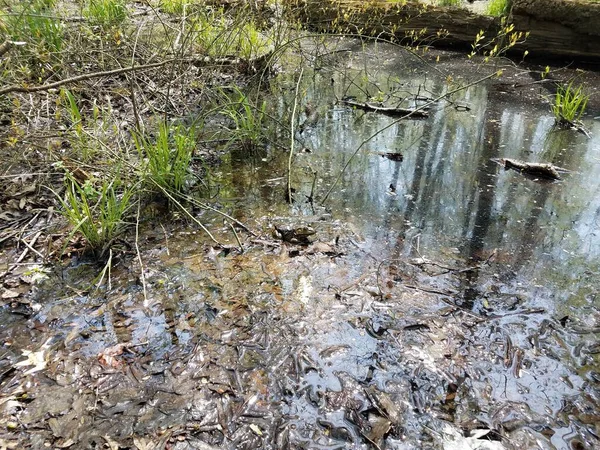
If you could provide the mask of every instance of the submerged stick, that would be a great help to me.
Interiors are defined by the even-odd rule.
[[[144,302],[144,307],[148,307],[149,305],[147,293],[145,274],[144,266],[139,247],[139,239],[140,207],[140,203],[138,200],[138,205],[136,219],[135,244],[136,253],[137,257],[140,267],[140,279],[142,286],[143,290]]]

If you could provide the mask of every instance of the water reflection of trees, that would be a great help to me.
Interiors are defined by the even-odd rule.
[[[504,157],[547,162],[576,170],[590,162],[585,149],[592,151],[594,145],[571,131],[552,131],[552,117],[505,104],[503,95],[483,86],[476,86],[466,93],[472,108],[469,112],[455,111],[450,107],[440,108],[426,121],[402,121],[381,133],[359,152],[344,174],[328,205],[333,211],[344,214],[368,235],[382,257],[396,258],[416,255],[415,236],[419,236],[420,255],[436,258],[444,247],[457,248],[468,265],[486,258],[494,249],[498,249],[498,259],[506,268],[506,281],[523,271],[531,272],[553,260],[566,258],[558,248],[563,245],[574,247],[583,236],[587,236],[595,216],[586,212],[600,208],[583,184],[571,182],[578,177],[598,189],[598,179],[589,171],[569,177],[561,184],[540,184],[514,172],[504,172],[490,158]],[[313,153],[295,158],[294,180],[301,202],[310,191],[313,177],[305,175],[315,169],[323,182],[316,187],[323,191],[366,137],[387,126],[393,119],[332,104],[323,106],[324,99],[333,97],[333,89],[328,83],[320,87],[317,80],[305,100],[320,103],[323,113],[317,126],[301,135],[302,143]],[[233,194],[242,196],[252,192],[264,202],[277,203],[273,187],[265,185],[261,180],[286,175],[287,153],[273,148],[269,154],[270,164],[259,163],[251,172],[232,161]],[[403,163],[393,162],[376,155],[382,151],[401,151],[404,155]],[[445,86],[442,79],[429,84],[430,91],[438,92]],[[466,280],[466,287],[478,284],[478,274],[473,271]],[[292,211],[309,214],[313,211],[296,205]],[[598,253],[600,249],[590,244],[590,250]],[[282,109],[290,105],[282,100]]]

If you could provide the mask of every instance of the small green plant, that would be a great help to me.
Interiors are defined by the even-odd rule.
[[[132,199],[135,191],[135,187],[123,188],[119,175],[103,181],[97,186],[90,180],[80,184],[71,173],[67,171],[65,180],[66,190],[64,198],[59,197],[62,207],[62,213],[74,228],[72,234],[79,232],[83,235],[90,249],[101,257],[114,241],[128,226],[125,217],[132,204]]]
[[[510,0],[491,0],[487,6],[487,14],[491,16],[498,17],[506,16],[510,11],[512,5]]]
[[[462,0],[438,0],[437,4],[440,6],[453,7],[457,7],[461,6],[462,2]]]
[[[62,23],[49,8],[54,2],[37,0],[39,1],[18,3],[11,9],[10,15],[0,11],[0,33],[4,38],[17,43],[18,50],[5,56],[6,66],[14,68],[14,70],[6,70],[2,75],[7,79],[12,78],[21,82],[40,82],[55,74],[63,69],[62,65],[64,46],[64,28]]]
[[[57,54],[63,49],[63,24],[56,18],[51,16],[51,12],[48,9],[47,2],[37,2],[12,15],[6,17],[2,19],[3,24],[2,28],[9,34],[12,40],[27,42],[26,48],[31,51],[44,60],[48,60],[51,54]]]
[[[259,31],[254,22],[242,15],[232,18],[228,17],[221,11],[208,10],[197,14],[193,22],[193,27],[197,42],[205,53],[213,57],[228,56],[237,56],[246,59],[250,59],[260,56],[268,51],[272,43],[270,39]]]
[[[181,125],[170,127],[163,122],[159,127],[158,134],[153,142],[146,136],[140,134],[134,135],[134,141],[141,158],[145,157],[147,162],[142,171],[142,178],[146,178],[153,185],[168,192],[175,192],[179,193],[183,191],[190,174],[190,165],[196,145],[195,133],[193,128],[186,128]]]
[[[552,106],[552,111],[558,125],[567,127],[572,126],[575,122],[579,120],[585,111],[589,97],[584,91],[581,85],[575,87],[572,80],[568,85],[559,86],[554,98]]]
[[[235,92],[238,99],[233,101],[230,100],[225,109],[225,113],[233,122],[235,128],[231,130],[230,144],[239,144],[243,150],[251,151],[256,149],[262,142],[264,138],[264,124],[266,105],[264,101],[259,105],[255,105],[251,103],[247,96],[236,87]]]
[[[102,27],[102,28],[106,29],[117,26],[124,22],[127,16],[127,9],[124,0],[91,0],[84,12],[84,16],[89,20],[90,24]]]
[[[178,15],[183,14],[184,11],[190,3],[190,0],[160,0],[159,4],[160,10],[168,14]]]

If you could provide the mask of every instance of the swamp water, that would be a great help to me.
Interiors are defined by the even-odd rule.
[[[364,51],[342,52],[333,68],[303,74],[299,111],[309,101],[320,116],[300,133],[293,164],[294,205],[285,203],[288,151],[276,147],[250,158],[233,154],[216,173],[221,208],[257,232],[257,237],[237,231],[245,250],[241,255],[231,230],[221,217],[199,214],[216,236],[232,245],[224,250],[211,244],[199,230],[153,222],[141,236],[143,276],[137,262],[112,268],[112,289],[103,295],[77,291],[87,267],[70,268],[39,288],[35,301],[39,310],[24,320],[3,310],[3,337],[17,359],[21,348],[44,351],[49,364],[28,385],[3,385],[3,395],[28,396],[17,437],[33,447],[94,448],[134,445],[138,448],[407,449],[596,448],[600,447],[598,277],[600,258],[600,121],[586,120],[591,139],[574,131],[555,131],[548,106],[517,101],[508,84],[479,84],[431,107],[429,119],[399,121],[368,142],[354,157],[323,207],[319,202],[343,166],[363,141],[395,119],[336,103],[336,98],[396,95],[411,98],[411,107],[446,90],[448,78],[383,47],[367,47]],[[560,183],[544,183],[501,168],[491,158],[513,158],[533,162],[549,162],[569,170]],[[308,247],[277,241],[271,235],[274,226],[315,230]],[[292,110],[296,77],[274,86],[276,108],[283,115]],[[402,153],[403,161],[388,159],[386,153]]]

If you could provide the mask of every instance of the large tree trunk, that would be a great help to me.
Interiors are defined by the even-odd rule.
[[[424,5],[413,0],[402,2],[390,2],[386,0],[290,0],[296,16],[317,31],[353,33],[390,38],[405,42],[469,50],[480,30],[485,36],[483,43],[496,36],[502,29],[501,19],[476,14],[460,8]],[[599,64],[600,60],[600,2],[579,2],[571,0],[514,0],[510,20],[514,25],[514,32],[530,33],[527,39],[512,48],[510,52],[522,54],[526,49],[532,58],[571,60]],[[506,46],[506,40],[500,46]]]

